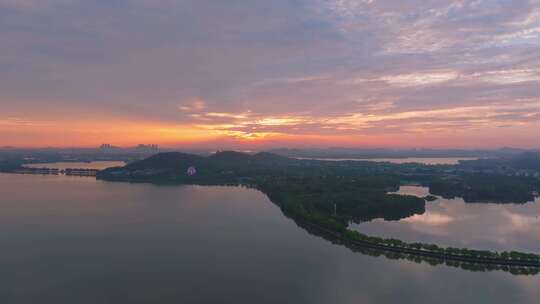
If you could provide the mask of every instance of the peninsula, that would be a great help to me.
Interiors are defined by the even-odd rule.
[[[314,229],[350,246],[359,246],[453,261],[517,267],[540,267],[540,255],[513,251],[505,252],[440,247],[434,244],[408,243],[395,239],[386,239],[362,234],[348,228],[349,223],[376,219],[397,220],[425,212],[426,200],[431,201],[433,197],[420,198],[415,196],[391,194],[404,182],[414,182],[429,186],[432,194],[447,196],[457,195],[472,198],[477,202],[487,201],[502,203],[525,203],[533,198],[540,188],[540,180],[529,176],[518,176],[494,171],[495,164],[489,167],[489,172],[480,170],[465,170],[473,164],[452,166],[444,165],[399,164],[350,161],[336,162],[293,159],[269,153],[248,154],[230,151],[216,153],[207,157],[176,152],[162,153],[121,167],[105,169],[97,174],[98,179],[117,181],[209,185],[241,185],[258,189],[267,195],[289,217],[305,228]],[[195,174],[188,174],[188,168],[196,169]]]

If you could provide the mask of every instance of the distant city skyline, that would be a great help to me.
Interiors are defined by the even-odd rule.
[[[540,0],[431,1],[323,0],[156,1],[0,0],[0,146],[29,147],[98,147],[104,143],[125,147],[148,143],[170,148],[268,149],[285,147],[480,148],[540,148]]]

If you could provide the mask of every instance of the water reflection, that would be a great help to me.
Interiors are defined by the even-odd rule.
[[[435,201],[426,203],[426,212],[421,215],[417,215],[398,221],[392,221],[376,220],[352,226],[358,230],[369,235],[398,238],[404,241],[434,243],[438,245],[502,251],[511,250],[540,253],[540,204],[538,198],[534,203],[522,204],[502,204],[465,203],[462,198],[450,199],[439,198]],[[403,194],[422,196],[429,194],[429,190],[425,187],[411,186],[402,186],[398,193]]]
[[[319,229],[319,228],[301,221],[297,221],[297,225],[305,230],[309,233],[325,239],[335,244],[347,247],[354,252],[358,252],[367,255],[375,257],[383,256],[388,259],[393,260],[405,260],[420,264],[426,263],[431,266],[438,266],[443,265],[450,267],[459,268],[463,270],[475,272],[501,271],[508,272],[514,275],[538,275],[540,272],[540,268],[536,267],[530,267],[508,266],[495,264],[477,263],[465,261],[442,259],[435,257],[424,256],[415,254],[409,254],[404,252],[381,249],[371,248],[349,242],[343,242],[327,231]]]
[[[0,299],[5,303],[282,303],[417,303],[485,302],[490,303],[534,303],[540,296],[540,276],[516,276],[503,272],[468,272],[449,267],[433,267],[426,263],[420,264],[406,260],[397,260],[356,253],[300,229],[260,192],[250,189],[231,187],[160,186],[144,184],[110,183],[92,179],[60,176],[12,175],[0,174],[0,287]]]
[[[43,167],[54,169],[64,170],[69,168],[88,169],[93,169],[100,170],[111,167],[117,167],[124,166],[126,162],[120,161],[94,161],[92,162],[63,162],[47,163],[25,164],[24,167],[33,168],[45,168]]]

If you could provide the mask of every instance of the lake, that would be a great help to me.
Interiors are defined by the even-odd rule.
[[[237,187],[163,186],[147,184],[115,183],[80,177],[0,174],[0,298],[2,303],[79,303],[365,303],[536,303],[540,295],[540,276],[514,276],[505,272],[470,272],[455,268],[363,255],[309,234],[283,215],[278,207],[263,194],[255,190]]]
[[[397,164],[413,163],[417,163],[429,165],[453,165],[457,164],[462,160],[476,160],[479,158],[458,158],[454,157],[436,158],[426,158],[422,157],[412,158],[303,158],[299,157],[296,159],[305,159],[331,161],[362,161],[383,162],[387,162]]]
[[[417,215],[398,221],[386,221],[379,219],[352,226],[357,230],[369,235],[374,235],[395,238],[412,242],[416,241],[454,247],[503,251],[511,249],[527,252],[540,253],[540,200],[523,204],[465,203],[462,198],[446,199],[439,197],[436,201],[426,202],[426,212],[421,215]],[[425,187],[413,186],[402,186],[397,193],[424,197],[429,194],[429,189]]]
[[[47,168],[64,170],[69,168],[84,169],[93,169],[100,170],[111,167],[118,167],[125,166],[126,163],[122,161],[94,161],[92,162],[65,162],[43,163],[25,164],[24,167],[33,168]]]

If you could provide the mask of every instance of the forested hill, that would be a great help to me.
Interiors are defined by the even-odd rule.
[[[188,167],[185,166],[199,165],[207,161],[205,158],[197,155],[183,153],[177,152],[168,152],[166,153],[160,153],[140,161],[135,162],[127,165],[125,168],[129,170],[161,169],[168,170],[184,170]]]
[[[284,165],[293,161],[292,159],[274,154],[265,152],[254,154],[250,154],[233,151],[218,152],[207,157],[197,155],[178,152],[170,152],[157,154],[146,159],[132,163],[126,166],[125,169],[130,170],[168,170],[178,172],[185,172],[189,167],[194,166],[201,169],[208,169],[213,168],[215,169],[230,168],[253,165],[266,166],[273,165],[277,163]],[[200,172],[204,174],[209,172]]]
[[[123,167],[106,169],[98,174],[98,179],[143,182],[213,185],[245,185],[258,188],[282,206],[297,207],[304,211],[326,217],[338,212],[339,222],[344,225],[351,221],[370,220],[374,218],[397,219],[425,212],[424,199],[408,196],[388,195],[387,192],[397,190],[401,179],[395,174],[377,172],[368,166],[357,163],[351,163],[312,161],[293,159],[265,152],[256,154],[251,154],[229,151],[224,151],[205,157],[181,153],[163,153]],[[196,174],[187,174],[190,167],[195,167]],[[372,164],[377,167],[386,165]]]

